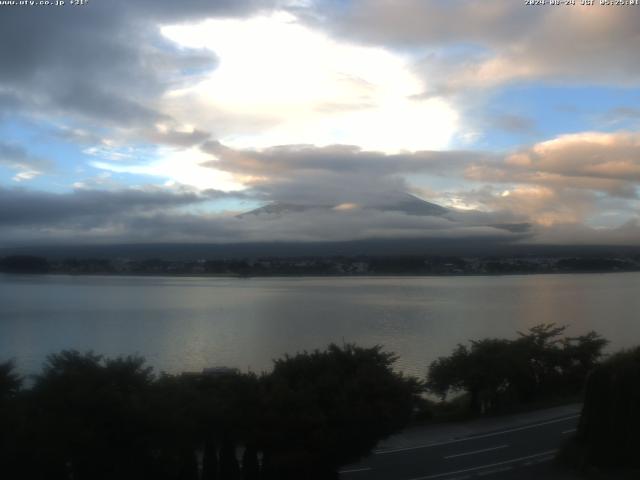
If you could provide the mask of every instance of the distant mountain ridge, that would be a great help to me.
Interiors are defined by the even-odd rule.
[[[329,242],[258,242],[236,243],[149,243],[100,245],[35,245],[0,249],[0,257],[15,255],[35,255],[53,259],[78,258],[111,258],[186,260],[273,257],[296,257],[359,256],[416,255],[505,256],[527,255],[550,256],[603,255],[609,256],[630,255],[640,255],[640,246],[592,245],[536,245],[520,243],[511,243],[500,236],[469,239],[455,238],[444,238],[377,239]]]
[[[409,215],[424,216],[440,216],[446,214],[449,210],[439,205],[421,199],[411,194],[403,193],[391,198],[386,203],[376,203],[361,205],[353,203],[354,208],[371,209],[382,211],[391,211],[404,213]],[[263,215],[283,215],[291,213],[298,213],[313,210],[335,210],[340,209],[341,205],[352,205],[347,203],[332,205],[309,205],[275,202],[238,215],[237,217],[242,218],[254,215],[258,216]]]

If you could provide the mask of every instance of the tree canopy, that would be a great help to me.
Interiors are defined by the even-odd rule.
[[[586,387],[582,414],[575,439],[579,451],[580,464],[602,467],[623,467],[640,468],[640,408],[640,347],[614,354],[593,370],[589,376]]]
[[[161,480],[234,480],[307,478],[312,479],[336,478],[338,467],[369,453],[379,440],[402,428],[409,420],[421,388],[420,381],[392,371],[395,355],[383,351],[381,347],[361,348],[354,345],[330,345],[327,350],[301,353],[276,360],[272,372],[259,375],[228,370],[155,376],[142,358],[134,356],[111,359],[89,352],[65,351],[49,356],[30,388],[24,390],[12,364],[0,364],[0,475],[9,478],[60,480],[97,480],[150,478]]]
[[[264,378],[267,403],[266,418],[270,425],[264,430],[272,434],[267,439],[265,453],[276,468],[294,465],[298,474],[305,469],[305,478],[324,478],[319,476],[336,470],[339,466],[356,460],[370,452],[379,440],[399,430],[408,422],[421,389],[420,381],[394,372],[392,366],[396,359],[394,355],[383,351],[381,347],[363,348],[348,344],[343,346],[331,345],[324,351],[307,352],[277,360],[272,374]],[[287,469],[279,474],[295,478],[296,473]]]
[[[552,324],[542,324],[533,327],[513,340],[488,338],[481,340],[471,341],[469,345],[458,345],[450,356],[439,358],[431,364],[428,371],[427,390],[443,398],[450,394],[463,393],[468,394],[471,411],[478,413],[499,409],[516,404],[529,402],[554,395],[574,394],[580,392],[588,372],[595,367],[607,342],[594,331],[578,337],[562,337],[567,327]]]

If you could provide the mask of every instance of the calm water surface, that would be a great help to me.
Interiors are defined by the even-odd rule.
[[[568,333],[575,336],[594,329],[612,341],[612,349],[640,344],[640,273],[623,274],[542,275],[491,277],[419,277],[279,278],[238,279],[167,277],[0,276],[0,360],[14,358],[22,372],[36,372],[47,354],[67,348],[91,350],[109,355],[139,353],[158,369],[173,372],[200,369],[207,366],[224,365],[257,371],[269,370],[273,358],[305,349],[323,348],[330,342],[355,342],[366,347],[379,343],[399,355],[398,369],[423,376],[430,361],[449,352],[457,343],[489,336],[514,337],[516,332],[545,321],[570,325]]]

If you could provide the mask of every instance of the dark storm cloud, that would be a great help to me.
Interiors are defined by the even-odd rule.
[[[70,193],[56,193],[18,189],[0,188],[0,226],[34,225],[46,228],[61,226],[67,222],[100,225],[107,218],[137,213],[149,212],[200,203],[212,199],[230,197],[230,194],[213,190],[206,191],[199,194],[188,192],[174,193],[159,189],[147,190],[136,190],[132,189],[111,191],[103,190],[76,190]]]

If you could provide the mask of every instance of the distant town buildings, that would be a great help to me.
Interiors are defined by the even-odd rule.
[[[520,257],[473,257],[390,255],[386,256],[326,257],[274,257],[247,259],[242,258],[181,260],[150,259],[140,260],[126,258],[104,259],[78,259],[50,260],[41,257],[25,256],[11,256],[0,259],[0,272],[20,273],[171,275],[253,276],[320,275],[470,275],[595,272],[640,271],[640,255],[621,257],[584,256],[580,257],[546,257],[542,256]]]

